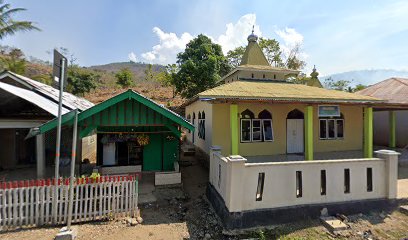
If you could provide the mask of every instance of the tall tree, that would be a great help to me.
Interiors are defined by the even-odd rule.
[[[351,81],[347,80],[335,80],[331,77],[328,78],[324,80],[324,84],[325,88],[332,89],[332,90],[347,91],[351,88],[350,85]]]
[[[91,90],[96,88],[96,84],[98,81],[100,77],[99,75],[94,73],[89,70],[83,69],[77,66],[71,66],[68,72],[67,83],[67,91],[68,91],[76,95],[78,95],[82,96],[86,93],[90,92]]]
[[[40,31],[39,27],[34,26],[33,22],[27,21],[17,21],[13,19],[13,15],[19,12],[25,11],[27,9],[21,8],[11,8],[11,4],[6,4],[5,5],[4,0],[0,0],[0,39],[4,39],[7,36],[16,34],[18,32],[22,32],[34,30]]]
[[[272,66],[278,67],[282,67],[285,65],[284,64],[281,57],[282,53],[281,49],[280,48],[279,42],[274,39],[269,39],[260,37],[259,41],[259,45],[263,51],[268,61]]]
[[[162,86],[170,87],[170,85],[173,89],[172,88],[173,96],[172,95],[173,99],[175,96],[174,79],[178,71],[178,68],[176,64],[168,64],[165,70],[160,72],[156,74],[156,80],[160,82]]]
[[[174,83],[177,92],[181,94],[181,96],[189,98],[207,89],[214,87],[216,83],[222,76],[230,71],[230,67],[222,51],[221,46],[212,42],[210,38],[202,34],[200,34],[186,45],[185,51],[177,55],[177,63],[179,67],[179,70],[175,76]]]
[[[26,66],[26,61],[23,53],[20,49],[14,48],[12,49],[11,49],[9,53],[5,54],[0,57],[0,61],[3,69],[19,74],[25,74]]]
[[[120,71],[115,74],[116,79],[117,81],[115,82],[123,88],[129,87],[129,86],[133,85],[133,73],[130,69],[126,68],[122,68]]]
[[[238,67],[241,61],[242,57],[243,56],[245,51],[245,47],[241,46],[229,51],[228,52],[226,57],[230,65],[235,68],[236,67]]]

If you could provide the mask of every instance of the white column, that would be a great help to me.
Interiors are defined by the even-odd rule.
[[[227,171],[227,190],[225,202],[230,212],[242,212],[242,203],[244,192],[245,170],[245,164],[247,159],[239,155],[232,155],[227,158],[228,162]]]
[[[376,153],[378,158],[385,159],[385,166],[386,184],[388,199],[395,199],[397,198],[398,186],[398,155],[400,155],[400,153],[390,150],[381,150],[374,152]]]
[[[36,153],[37,171],[37,178],[44,178],[45,176],[45,156],[44,139],[44,135],[42,134],[40,134],[36,136]]]

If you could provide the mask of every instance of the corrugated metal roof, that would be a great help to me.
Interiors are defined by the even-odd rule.
[[[0,88],[10,93],[28,101],[32,103],[53,115],[56,116],[58,115],[58,104],[53,101],[38,94],[32,91],[14,86],[6,83],[0,82]],[[63,107],[62,109],[62,113],[64,114],[68,112],[69,112],[69,110]]]
[[[59,98],[59,90],[56,89],[48,85],[39,82],[18,74],[8,71],[7,71],[0,75],[0,79],[8,76],[15,80],[19,81],[23,84],[30,87],[35,90],[44,95],[45,95],[53,100],[58,104]],[[83,98],[78,97],[70,93],[64,92],[63,95],[63,104],[68,110],[78,109],[81,111],[83,111],[95,105],[94,104]]]
[[[341,91],[331,90],[298,84],[282,83],[278,83],[262,81],[235,81],[204,91],[198,95],[200,99],[210,98],[231,99],[256,100],[268,100],[291,101],[312,101],[319,102],[317,101],[334,102],[381,102],[381,100],[376,98]]]
[[[381,99],[387,100],[388,103],[399,103],[408,104],[408,79],[402,78],[390,78],[368,87],[355,93],[362,95],[374,97]]]

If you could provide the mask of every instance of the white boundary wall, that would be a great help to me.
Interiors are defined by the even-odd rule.
[[[230,212],[239,212],[251,210],[286,207],[301,205],[332,203],[373,199],[395,199],[397,192],[398,152],[383,150],[376,152],[379,158],[365,159],[327,160],[257,163],[246,163],[246,159],[240,156],[222,157],[219,147],[212,147],[210,154],[210,182],[224,200],[226,206]],[[259,173],[265,173],[262,200],[256,201],[258,178]],[[296,171],[302,171],[302,196],[297,198],[296,191]],[[344,193],[344,169],[350,169],[350,193]],[[320,191],[321,181],[320,170],[326,170],[326,194],[322,196]],[[372,168],[372,191],[367,191],[367,168]]]

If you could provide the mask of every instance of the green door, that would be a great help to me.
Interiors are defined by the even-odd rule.
[[[174,162],[178,160],[178,156],[179,150],[178,152],[179,143],[178,139],[172,135],[171,134],[169,138],[168,135],[164,135],[164,145],[163,152],[164,152],[163,156],[164,160],[164,171],[173,171],[174,169]]]
[[[160,134],[151,134],[149,135],[150,139],[149,144],[145,145],[143,151],[143,171],[161,171],[162,169],[162,135]]]

